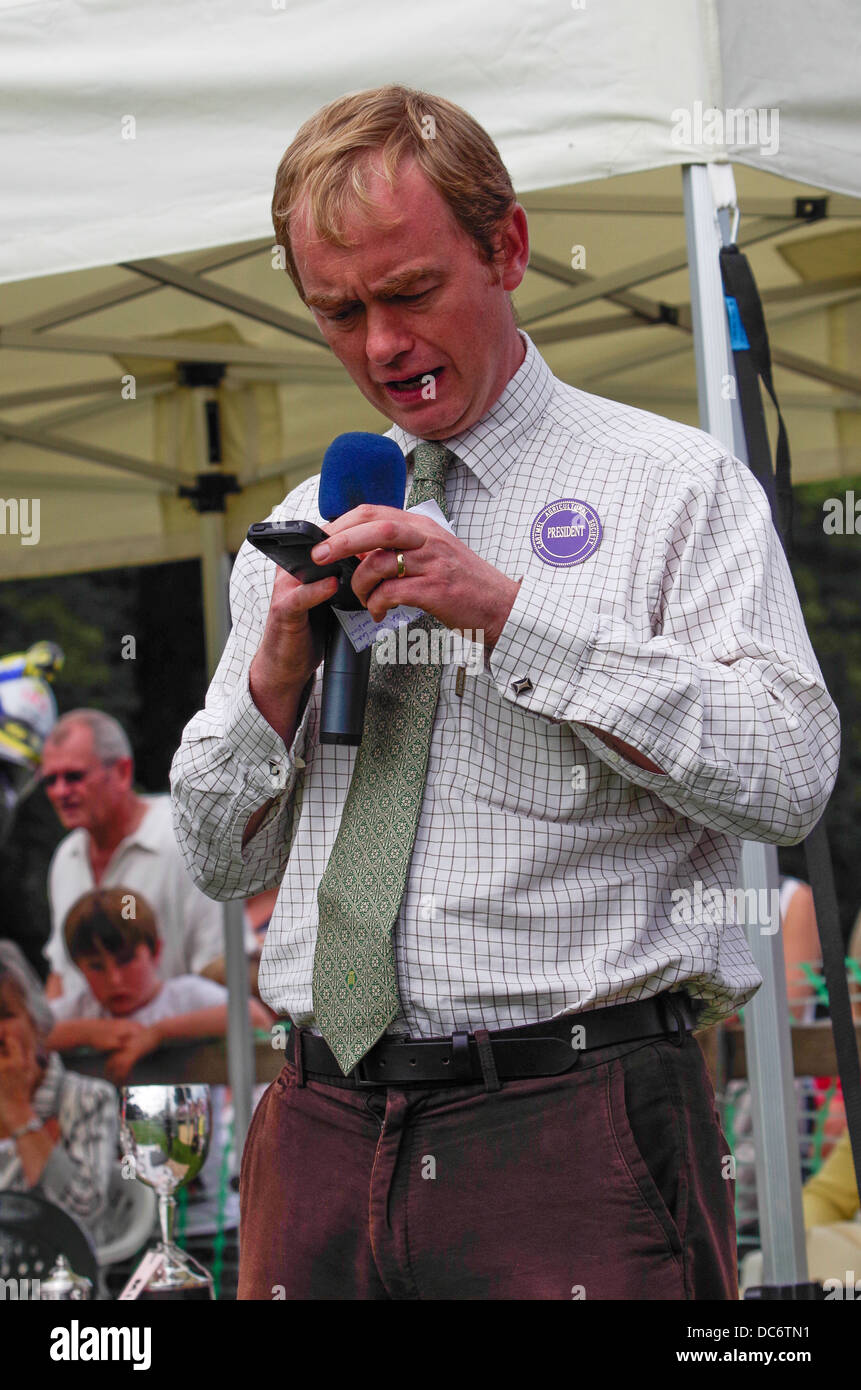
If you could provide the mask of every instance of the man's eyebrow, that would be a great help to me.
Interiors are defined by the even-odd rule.
[[[403,290],[411,287],[419,281],[429,277],[438,276],[441,272],[438,267],[424,266],[405,271],[386,280],[376,292],[384,297],[388,297],[398,294]]]
[[[407,270],[382,282],[375,293],[384,298],[392,297],[408,289],[421,280],[441,273],[439,267],[425,266]],[[324,310],[337,309],[356,302],[348,297],[331,294],[319,294],[311,293],[306,296],[306,302],[309,307]]]

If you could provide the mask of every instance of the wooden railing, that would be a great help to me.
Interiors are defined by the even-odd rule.
[[[224,1036],[192,1043],[166,1046],[140,1059],[133,1068],[124,1084],[229,1084],[226,1042]],[[273,1047],[271,1038],[255,1034],[254,1063],[256,1081],[268,1083],[276,1078],[284,1064],[285,1053],[282,1047]],[[104,1077],[109,1054],[85,1050],[76,1050],[60,1054],[66,1070],[92,1076]]]
[[[834,1076],[838,1074],[833,1032],[830,1020],[826,1019],[806,1024],[792,1024],[790,1031],[793,1060],[793,1072],[795,1076]],[[738,1024],[731,1024],[705,1030],[695,1035],[703,1051],[713,1082],[747,1078],[744,1027]],[[728,1062],[725,1076],[720,1078],[719,1037],[721,1031],[726,1035],[728,1045],[725,1050]],[[855,1023],[856,1039],[861,1053],[861,1023]]]

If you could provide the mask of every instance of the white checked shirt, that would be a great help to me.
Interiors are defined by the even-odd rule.
[[[580,391],[556,379],[525,334],[526,358],[491,410],[475,427],[445,442],[458,458],[447,473],[447,512],[458,538],[521,586],[490,661],[456,693],[456,668],[444,666],[411,865],[393,937],[403,1015],[390,1030],[425,1037],[522,1025],[684,986],[707,1006],[701,1022],[715,1022],[748,1000],[761,982],[740,925],[716,925],[702,904],[737,886],[741,837],[791,845],[804,837],[823,811],[838,769],[839,721],[815,660],[764,493],[747,468],[702,432]],[[237,556],[230,589],[234,627],[202,710],[187,726],[171,772],[177,836],[192,875],[203,891],[223,900],[282,884],[260,961],[261,994],[274,1010],[312,1026],[312,972],[317,920],[316,890],[335,839],[356,750],[317,743],[320,673],[289,752],[250,700],[247,670],[262,638],[276,567],[246,542]],[[591,556],[567,568],[546,563],[531,545],[532,523],[546,505],[565,497],[585,501],[598,514],[604,535]],[[320,521],[317,477],[294,489],[271,518]],[[585,723],[628,742],[664,771],[650,774],[608,748]],[[240,844],[249,816],[275,794],[277,802],[243,852]],[[689,892],[694,920],[673,924],[673,892]],[[407,454],[417,440],[396,426],[389,433]]]

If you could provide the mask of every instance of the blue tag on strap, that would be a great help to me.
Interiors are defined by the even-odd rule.
[[[729,323],[730,337],[730,344],[733,351],[750,350],[750,345],[744,327],[736,299],[726,294],[725,299]]]

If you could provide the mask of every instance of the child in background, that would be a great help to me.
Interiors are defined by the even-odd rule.
[[[104,1071],[117,1084],[122,1084],[138,1059],[163,1045],[226,1034],[228,992],[222,985],[193,973],[162,981],[156,969],[162,947],[152,909],[142,895],[127,888],[116,887],[87,893],[77,900],[66,916],[63,928],[67,951],[86,979],[78,992],[49,1001],[56,1022],[47,1043],[60,1051],[85,1046],[111,1053]],[[228,1138],[225,1085],[211,1085],[212,1128],[208,1155],[200,1176],[184,1191],[181,1217],[184,1249],[212,1270],[218,1237],[221,1263],[220,1298],[235,1298],[238,1270],[238,1194],[236,1190],[236,1153],[224,1151]],[[249,999],[250,1023],[269,1031],[274,1015],[257,999]],[[137,1256],[119,1271],[114,1297],[135,1264]]]
[[[121,886],[87,893],[72,906],[64,921],[64,936],[68,953],[87,981],[78,991],[50,1001],[55,1023],[47,1045],[63,1052],[83,1045],[111,1053],[104,1072],[117,1084],[122,1084],[138,1059],[165,1044],[224,1035],[227,1028],[227,989],[213,981],[191,974],[163,981],[156,970],[162,946],[152,910],[141,895]],[[273,1016],[258,1000],[248,1001],[251,1024],[268,1030]]]

